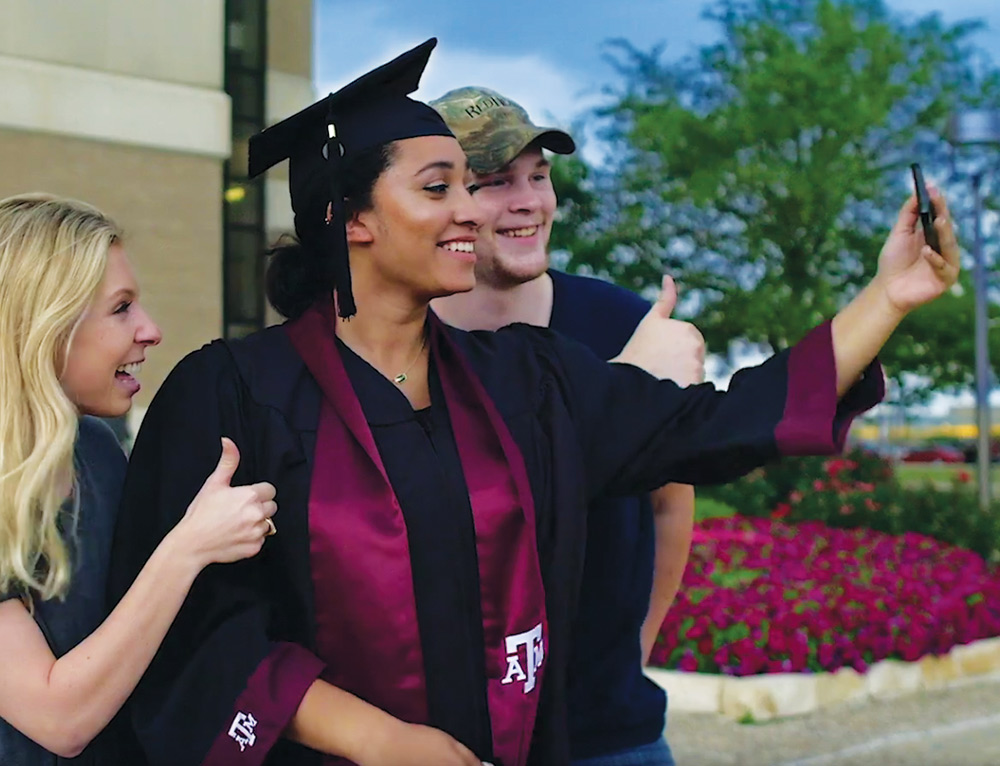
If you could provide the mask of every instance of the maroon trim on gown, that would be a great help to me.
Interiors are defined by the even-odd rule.
[[[222,730],[202,762],[202,766],[259,766],[266,758],[297,710],[305,693],[320,674],[323,663],[307,650],[293,643],[280,642],[256,668],[234,705],[227,729]]]
[[[800,342],[790,349],[787,365],[788,388],[783,416],[775,428],[775,439],[780,455],[808,455],[831,454],[842,451],[853,419],[872,406],[872,394],[878,402],[884,397],[885,383],[881,366],[877,361],[870,364],[861,377],[877,376],[877,389],[873,394],[857,384],[840,400],[836,393],[836,366],[833,350],[831,322],[827,321],[811,330]],[[824,432],[824,425],[831,424],[829,431]]]

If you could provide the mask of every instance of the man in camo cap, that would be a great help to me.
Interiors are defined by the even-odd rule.
[[[478,174],[491,173],[508,164],[530,144],[535,143],[539,146],[560,154],[569,154],[575,151],[575,143],[567,133],[558,129],[535,126],[521,106],[494,91],[483,88],[466,87],[451,91],[431,104],[442,116],[459,139],[468,156],[471,169]]]
[[[605,359],[618,357],[641,319],[659,313],[657,327],[683,363],[666,374],[685,386],[703,377],[704,344],[694,327],[668,318],[676,294],[665,295],[651,312],[647,303],[632,292],[600,280],[549,270],[548,244],[557,202],[544,149],[566,155],[576,148],[571,136],[559,129],[535,126],[520,105],[486,88],[468,87],[454,90],[432,103],[458,138],[475,173],[475,196],[487,214],[477,242],[476,289],[434,301],[434,309],[445,321],[464,329],[494,329],[518,321],[555,329],[586,344]],[[687,486],[668,485],[645,497],[619,498],[594,502],[589,511],[585,566],[569,670],[570,742],[574,766],[609,766],[613,764],[672,766],[674,762],[664,738],[666,699],[664,693],[641,673],[659,628],[678,588],[688,554],[693,518],[693,491]]]

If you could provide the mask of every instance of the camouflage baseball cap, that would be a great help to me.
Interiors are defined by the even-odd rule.
[[[575,151],[575,142],[566,132],[553,128],[535,126],[531,121],[526,111],[518,104],[494,91],[479,87],[464,87],[450,91],[429,104],[439,112],[466,152],[471,170],[483,174],[495,172],[511,162],[532,142],[559,154],[569,154]]]

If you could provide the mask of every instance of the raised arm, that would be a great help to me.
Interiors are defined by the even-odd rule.
[[[917,197],[912,196],[903,206],[880,254],[878,271],[872,282],[832,320],[832,336],[836,362],[838,395],[843,395],[875,357],[903,318],[912,310],[940,296],[956,282],[960,268],[960,253],[945,199],[936,188],[929,190],[938,215],[934,222],[941,247],[941,254],[927,246],[919,222]]]
[[[875,357],[903,315],[940,295],[957,280],[959,255],[944,199],[935,189],[931,193],[939,214],[935,222],[943,252],[938,254],[926,247],[918,230],[916,199],[910,199],[903,207],[880,255],[878,275],[834,320],[816,327],[791,349],[776,354],[761,365],[737,372],[725,393],[703,384],[681,390],[666,381],[657,381],[628,365],[607,365],[603,371],[577,347],[557,341],[554,345],[562,372],[560,384],[568,397],[584,448],[591,493],[630,494],[651,489],[671,481],[694,484],[728,481],[780,455],[829,454],[842,448],[851,419],[882,399],[885,379]]]
[[[118,606],[90,636],[57,660],[37,624],[18,598],[0,603],[0,717],[51,752],[65,758],[74,758],[104,729],[128,698],[157,650],[197,574],[210,563],[229,562],[257,554],[268,528],[264,519],[275,513],[274,488],[265,484],[248,487],[231,487],[229,482],[239,462],[238,448],[227,438],[219,462],[177,526],[164,538]]]

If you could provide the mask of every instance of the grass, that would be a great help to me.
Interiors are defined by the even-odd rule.
[[[719,517],[730,517],[737,513],[736,509],[729,505],[712,499],[699,496],[696,492],[695,509],[695,521],[703,521],[707,519]]]

